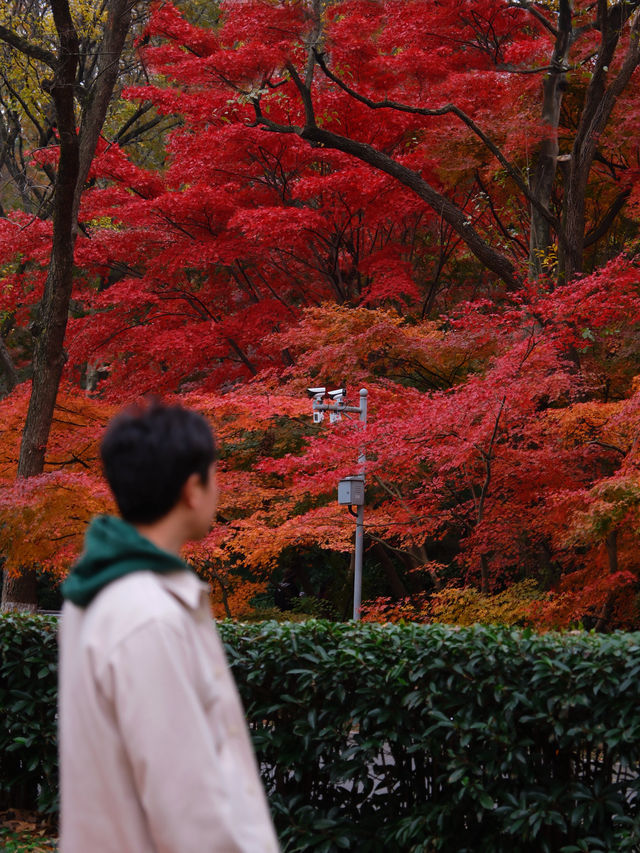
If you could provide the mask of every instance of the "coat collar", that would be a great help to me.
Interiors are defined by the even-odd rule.
[[[191,610],[197,610],[204,604],[208,604],[209,585],[202,581],[192,571],[180,571],[156,575],[157,581],[163,588]]]

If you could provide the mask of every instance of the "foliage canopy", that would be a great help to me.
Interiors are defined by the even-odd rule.
[[[173,125],[159,160],[131,156],[108,123],[98,145],[81,203],[63,385],[43,475],[34,485],[15,481],[16,448],[28,394],[25,382],[0,403],[4,420],[0,541],[12,572],[34,562],[61,575],[68,567],[90,513],[110,507],[96,468],[96,444],[101,427],[118,404],[148,392],[172,395],[211,417],[223,444],[221,524],[190,556],[214,582],[221,612],[245,615],[284,578],[344,612],[352,523],[335,502],[336,481],[354,470],[362,435],[355,421],[313,426],[303,391],[312,384],[369,388],[370,422],[367,431],[367,559],[371,616],[433,618],[448,586],[473,588],[486,598],[525,580],[539,592],[513,601],[513,619],[547,625],[634,626],[637,622],[639,506],[638,440],[640,392],[638,231],[640,172],[638,3],[428,3],[423,0],[244,0],[225,3],[203,27],[168,2],[155,5],[137,51],[147,79],[123,91],[130,110],[148,109]],[[29,215],[25,206],[0,219],[3,338],[22,376],[28,376],[35,313],[42,296],[52,237],[50,221]],[[56,168],[54,137],[33,153],[34,162]],[[322,572],[321,550],[342,556],[330,580]],[[38,540],[15,534],[37,524]]]

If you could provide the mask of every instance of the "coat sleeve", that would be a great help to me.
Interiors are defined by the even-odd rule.
[[[142,626],[120,643],[111,656],[108,677],[110,697],[123,745],[155,848],[160,853],[256,853],[276,850],[272,826],[250,827],[236,817],[249,809],[255,818],[261,809],[251,809],[251,800],[234,777],[234,758],[227,743],[217,743],[208,715],[216,713],[215,703],[221,700],[214,695],[210,698],[211,706],[206,710],[197,689],[193,649],[179,627],[167,622],[155,621]],[[232,801],[241,792],[243,803]],[[243,718],[237,724],[246,725]]]

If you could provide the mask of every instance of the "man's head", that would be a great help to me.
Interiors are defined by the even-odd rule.
[[[199,501],[203,508],[200,513],[206,512],[218,497],[211,495],[214,485],[208,481],[215,476],[214,465],[217,458],[217,450],[210,426],[201,415],[177,405],[164,405],[158,402],[129,407],[114,418],[109,425],[101,444],[101,455],[105,474],[123,519],[135,525],[154,524],[166,516],[184,499]],[[199,491],[208,501],[206,509]]]

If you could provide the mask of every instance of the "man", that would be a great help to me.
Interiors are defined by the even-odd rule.
[[[156,403],[126,410],[110,424],[100,447],[104,471],[122,518],[105,516],[94,519],[87,532],[84,551],[62,588],[65,599],[60,636],[59,726],[61,781],[61,853],[275,853],[278,847],[239,700],[209,609],[207,588],[180,559],[179,552],[187,541],[201,539],[209,530],[217,506],[216,447],[209,425],[200,415],[179,407]]]

